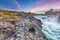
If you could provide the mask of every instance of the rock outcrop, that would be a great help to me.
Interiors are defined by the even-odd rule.
[[[2,36],[4,37],[0,40],[47,40],[47,39],[44,35],[42,31],[42,26],[40,25],[42,25],[41,21],[34,18],[27,17],[24,17],[20,18],[16,20],[11,22],[12,24],[13,26],[14,24],[14,29],[8,32],[6,32],[8,33],[4,35],[6,36]]]
[[[16,28],[15,32],[16,30],[15,36],[16,40],[47,40],[47,38],[45,38],[44,34],[42,32],[42,26],[40,25],[42,25],[41,21],[39,21],[34,18],[21,18],[17,20],[15,24]]]

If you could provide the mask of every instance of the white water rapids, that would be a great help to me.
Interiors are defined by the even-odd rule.
[[[48,39],[49,40],[60,40],[60,25],[57,21],[56,19],[50,18],[46,16],[35,16],[35,18],[41,20],[42,22],[42,30],[44,34]]]

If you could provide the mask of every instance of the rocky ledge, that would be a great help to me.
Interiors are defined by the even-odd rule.
[[[42,26],[40,25],[42,25],[41,21],[38,20],[34,18],[22,18],[18,19],[15,23],[16,30],[14,31],[16,31],[15,36],[16,40],[47,40],[47,39],[44,35],[42,31]]]
[[[14,30],[10,31],[12,32],[7,33],[5,37],[4,36],[2,40],[47,40],[47,39],[44,35],[42,31],[42,26],[40,25],[42,25],[41,21],[34,18],[30,18],[26,17],[27,18],[21,17],[23,18],[20,18],[15,21],[10,22],[14,25]],[[9,35],[9,36],[8,37],[8,35]]]

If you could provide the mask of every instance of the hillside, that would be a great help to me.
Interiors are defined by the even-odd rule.
[[[16,40],[14,39],[18,40],[20,36],[21,38],[21,40],[26,40],[26,39],[30,40],[34,40],[32,39],[37,40],[38,39],[39,40],[47,40],[47,39],[44,35],[42,31],[42,25],[41,27],[42,23],[41,21],[34,18],[33,16],[37,14],[33,14],[30,12],[26,12],[12,11],[4,10],[0,10],[0,39],[3,40],[9,40],[13,38],[13,40]],[[18,37],[18,35],[19,35],[19,36]],[[33,38],[33,36],[34,36],[34,37]],[[37,37],[38,37],[39,38],[37,38]]]

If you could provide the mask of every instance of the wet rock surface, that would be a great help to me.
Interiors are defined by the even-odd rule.
[[[42,31],[42,26],[40,25],[42,25],[41,21],[38,20],[34,18],[30,18],[26,17],[27,18],[21,17],[23,18],[20,18],[15,21],[11,22],[14,26],[15,26],[13,30],[12,30],[6,34],[5,35],[7,36],[3,37],[4,38],[0,40],[48,40],[47,39],[44,35]],[[9,35],[9,36],[8,37],[8,35]],[[13,38],[14,39],[12,39],[12,38]]]
[[[15,24],[16,28],[16,34],[15,32],[16,37],[15,35],[16,40],[47,40],[44,36],[42,32],[42,28],[41,24],[42,26],[41,22],[33,18],[21,18],[17,20]]]

